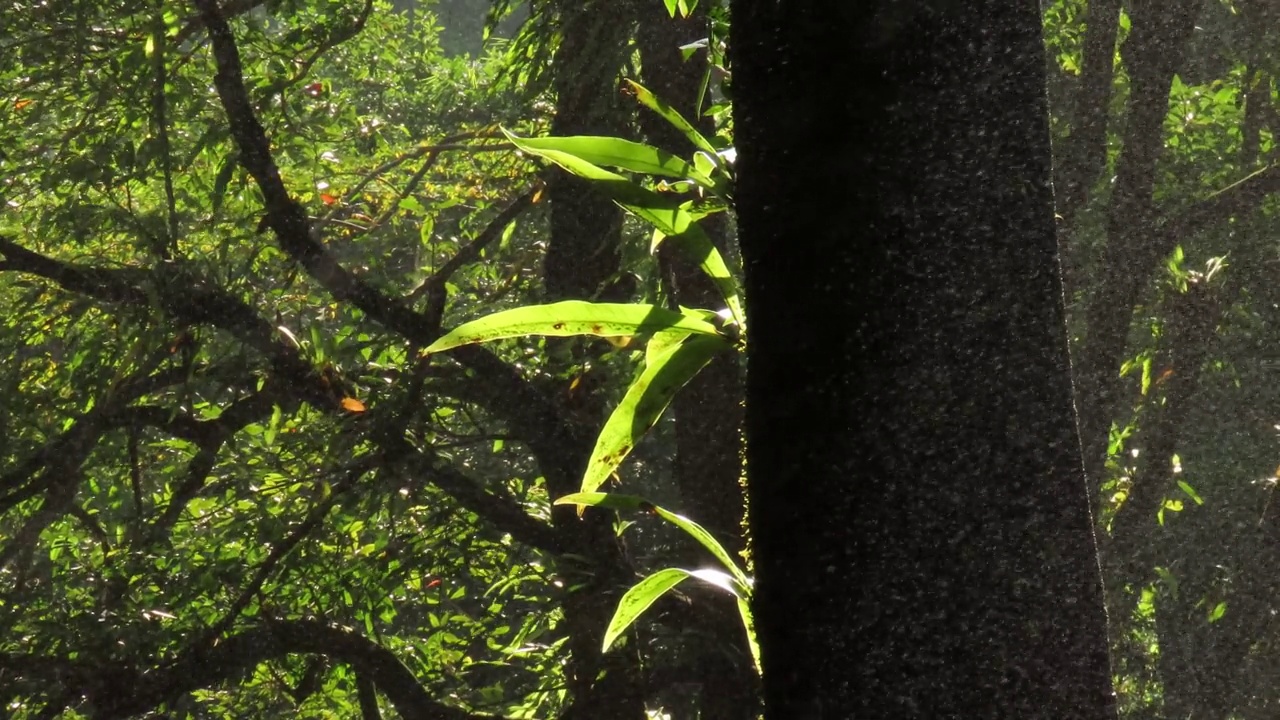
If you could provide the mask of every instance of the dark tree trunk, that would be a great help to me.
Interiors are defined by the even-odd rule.
[[[764,657],[766,717],[778,720],[813,718],[1114,718],[1100,580],[1074,421],[1049,181],[1050,153],[1038,3],[1033,0],[873,1],[824,5],[734,2],[734,90],[739,151],[737,200],[750,310],[747,432],[751,522],[757,578],[755,612]]]
[[[1135,305],[1147,290],[1159,262],[1172,251],[1180,235],[1159,233],[1153,195],[1157,162],[1164,145],[1163,129],[1172,79],[1192,31],[1199,6],[1194,0],[1134,0],[1128,8],[1133,28],[1121,51],[1130,79],[1130,97],[1123,148],[1118,164],[1098,282],[1085,304],[1086,338],[1078,363],[1077,396],[1086,469],[1091,482],[1098,484],[1103,479],[1110,427],[1119,409],[1119,376]]]
[[[1055,183],[1057,211],[1062,218],[1063,226],[1070,227],[1078,211],[1088,202],[1090,190],[1106,166],[1106,140],[1116,47],[1119,27],[1120,0],[1089,0],[1086,12],[1086,27],[1080,88],[1075,98],[1070,136],[1063,142],[1062,160]]]
[[[1200,606],[1206,562],[1177,537],[1187,531],[1160,524],[1157,517],[1166,499],[1182,494],[1175,484],[1172,459],[1181,444],[1183,429],[1192,410],[1204,362],[1209,357],[1220,311],[1207,283],[1191,282],[1187,293],[1171,295],[1162,314],[1169,319],[1161,334],[1160,375],[1149,393],[1141,424],[1141,454],[1128,496],[1111,522],[1112,538],[1105,566],[1116,613],[1130,614],[1137,591],[1156,580],[1155,567],[1165,567],[1176,579],[1179,590],[1161,582],[1157,586],[1155,616],[1159,650],[1155,666],[1162,681],[1165,716],[1170,718],[1215,717],[1198,711],[1225,701],[1230,695],[1227,682],[1206,683],[1207,676],[1222,674],[1217,669],[1241,662],[1240,656],[1222,665],[1206,661],[1210,654],[1228,650],[1222,633],[1217,633],[1215,648],[1206,647],[1204,630],[1208,630],[1207,609]]]
[[[634,580],[613,534],[610,519],[603,513],[589,513],[583,522],[570,507],[557,507],[553,512],[553,524],[570,539],[577,553],[593,561],[587,573],[565,566],[577,588],[565,598],[565,626],[571,658],[567,671],[573,704],[564,718],[574,720],[601,718],[640,720],[645,716],[637,649],[621,649],[605,655],[600,652],[604,632],[620,595]],[[556,110],[551,129],[553,135],[621,135],[626,130],[616,83],[634,24],[629,3],[594,1],[556,2],[562,37],[554,59]],[[544,263],[544,285],[549,299],[626,300],[619,282],[622,210],[583,180],[555,170],[548,183],[551,235]],[[602,382],[585,371],[596,352],[592,345],[575,340],[551,342],[552,354],[562,362],[558,369],[579,373],[576,381],[565,381],[558,393],[569,417],[579,419],[597,433],[605,419],[603,399],[596,391]],[[553,498],[577,491],[594,439],[564,451],[572,453],[572,473],[553,473],[544,468]]]
[[[1185,55],[1201,5],[1197,0],[1133,0],[1126,5],[1132,28],[1120,51],[1129,79],[1128,107],[1107,220],[1106,242],[1084,303],[1085,339],[1076,363],[1076,396],[1087,477],[1094,488],[1106,481],[1106,463],[1112,422],[1132,409],[1125,406],[1120,377],[1135,308],[1152,289],[1152,280],[1161,260],[1190,235],[1162,227],[1153,194],[1159,160],[1164,147],[1164,127],[1172,81]],[[1150,462],[1133,480],[1128,506],[1120,511],[1103,551],[1113,608],[1122,616],[1130,611],[1125,583],[1152,571],[1152,520],[1169,479],[1168,460],[1176,445],[1177,411],[1143,429],[1142,440]],[[1162,635],[1159,668],[1162,685],[1171,698],[1194,683],[1188,663],[1179,659],[1184,639]],[[1198,369],[1180,368],[1175,393],[1185,399],[1194,387]],[[1162,612],[1164,632],[1173,629],[1167,606]]]
[[[709,529],[731,554],[737,554],[744,546],[741,529],[745,511],[740,457],[744,391],[738,358],[731,354],[720,354],[676,395],[672,405],[676,422],[676,479],[682,497],[682,511]],[[700,628],[689,628],[708,641],[699,642],[695,681],[700,685],[699,712],[700,720],[754,720],[758,713],[757,682],[736,604],[728,595],[718,595],[698,608]],[[659,1],[642,6],[637,36],[645,85],[709,135],[715,130],[711,123],[698,118],[697,97],[709,61],[704,51],[685,61],[679,47],[710,35],[704,2],[690,18],[673,18]],[[725,303],[708,276],[669,244],[663,247],[663,264],[669,268],[677,302],[687,307],[719,308]],[[650,143],[681,157],[691,157],[695,149],[682,133],[653,113],[641,113],[640,125]],[[701,222],[704,230],[723,254],[727,249],[727,224],[722,214]],[[710,564],[706,552],[690,543],[689,567]]]

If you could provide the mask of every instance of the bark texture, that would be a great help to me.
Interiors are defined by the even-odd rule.
[[[676,477],[685,513],[709,529],[734,557],[743,549],[742,525],[745,511],[740,454],[744,391],[738,356],[727,352],[717,357],[676,395],[672,407],[676,422]],[[758,712],[757,682],[736,604],[729,596],[716,593],[699,606],[699,626],[687,630],[710,641],[698,643],[699,654],[694,663],[701,720],[754,720]],[[711,123],[699,118],[698,93],[709,64],[704,50],[685,60],[679,47],[710,36],[705,2],[688,18],[671,17],[660,2],[650,2],[643,7],[637,34],[645,86],[709,135],[715,130]],[[668,244],[661,250],[678,305],[717,309],[725,303],[709,277],[687,257]],[[695,149],[680,131],[654,113],[640,115],[641,127],[649,143],[683,158],[691,158]],[[703,221],[701,226],[723,254],[728,250],[728,227],[723,213]],[[706,551],[690,543],[686,567],[715,566]]]
[[[1047,719],[1114,717],[1101,586],[1074,418],[1053,215],[1043,53],[1036,0],[843,3],[834,7],[741,1],[734,2],[734,87],[739,154],[737,200],[750,310],[747,428],[751,523],[757,579],[755,612],[764,657],[766,717],[773,719],[948,717]]]
[[[589,513],[581,521],[570,507],[554,509],[553,524],[591,564],[586,569],[564,566],[579,586],[565,598],[565,629],[572,658],[568,667],[569,689],[575,699],[564,720],[608,717],[623,720],[642,720],[645,715],[638,653],[633,649],[604,654],[600,651],[604,631],[622,593],[634,577],[612,531],[610,518],[604,513]],[[625,60],[627,41],[635,27],[631,2],[555,2],[561,39],[553,60],[557,110],[551,128],[553,136],[623,135],[626,127],[617,90],[618,73]],[[550,238],[544,263],[544,286],[549,299],[627,300],[627,292],[619,282],[622,209],[586,182],[557,169],[549,178]],[[566,415],[590,430],[582,434],[587,442],[564,449],[572,472],[556,475],[544,468],[553,497],[576,491],[597,433],[606,418],[603,398],[596,392],[602,382],[592,364],[598,348],[577,340],[562,340],[548,345],[563,370],[575,375],[556,389]]]

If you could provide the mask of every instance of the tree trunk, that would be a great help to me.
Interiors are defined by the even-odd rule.
[[[593,561],[586,573],[567,564],[566,569],[578,587],[566,596],[564,610],[571,659],[567,672],[573,703],[565,719],[584,720],[606,717],[621,720],[642,720],[645,716],[637,649],[625,648],[605,655],[600,652],[604,632],[622,593],[634,579],[619,548],[607,513],[590,512],[580,521],[571,507],[556,507],[551,518],[557,529],[572,540],[577,553]],[[628,3],[556,2],[562,37],[554,58],[556,110],[551,129],[553,135],[620,135],[626,129],[616,85],[633,25]],[[544,263],[544,285],[549,299],[626,300],[618,296],[622,210],[586,182],[563,171],[554,171],[548,183],[551,234]],[[558,394],[571,417],[583,419],[596,433],[606,419],[603,398],[596,392],[601,384],[589,368],[598,348],[575,339],[550,342],[548,346],[562,370],[579,373],[577,378],[563,382]],[[573,453],[573,473],[559,476],[543,467],[552,498],[576,491],[592,447],[591,442],[565,451]]]
[[[1114,717],[1101,586],[1072,402],[1053,213],[1043,51],[1036,0],[871,1],[822,7],[737,0],[733,6],[734,95],[739,151],[737,201],[750,311],[747,432],[751,522],[757,580],[754,612],[764,657],[766,717],[773,719],[938,717],[1049,719]]]
[[[1086,339],[1078,360],[1077,391],[1081,433],[1088,477],[1095,485],[1103,481],[1110,427],[1119,409],[1119,372],[1123,361],[1134,308],[1148,287],[1159,262],[1172,251],[1179,235],[1157,233],[1153,192],[1157,162],[1164,145],[1163,129],[1172,79],[1194,26],[1199,5],[1192,0],[1136,0],[1129,5],[1132,30],[1121,51],[1130,77],[1130,98],[1123,148],[1118,163],[1098,281],[1085,303]]]
[[[732,555],[745,548],[741,530],[745,510],[740,456],[744,390],[738,357],[721,353],[673,398],[677,451],[675,470],[684,512],[709,529]],[[757,681],[736,604],[730,596],[717,594],[699,608],[697,636],[713,640],[698,642],[696,665],[700,720],[754,720],[758,712]],[[705,3],[700,4],[691,18],[673,18],[659,1],[643,5],[637,35],[646,87],[709,135],[715,130],[711,123],[698,118],[697,97],[708,63],[705,50],[686,61],[678,48],[710,35]],[[670,267],[677,303],[689,307],[718,309],[725,303],[709,277],[685,256],[666,243],[662,249],[664,266]],[[695,149],[683,134],[657,115],[647,112],[640,115],[640,126],[651,144],[681,157],[691,157]],[[726,216],[719,214],[701,222],[703,229],[723,254],[728,249]],[[712,563],[706,551],[690,542],[687,566],[705,566]]]
[[[1071,134],[1062,143],[1062,158],[1055,183],[1057,211],[1064,227],[1071,227],[1078,211],[1087,204],[1092,186],[1098,179],[1106,165],[1106,139],[1114,71],[1114,62],[1119,26],[1120,0],[1089,0],[1086,11],[1086,27],[1079,92],[1074,99]]]

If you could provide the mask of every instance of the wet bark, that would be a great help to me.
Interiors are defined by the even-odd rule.
[[[1035,0],[919,3],[865,2],[822,7],[738,1],[734,3],[734,85],[739,156],[737,202],[751,313],[747,429],[751,522],[757,577],[755,612],[764,657],[766,718],[941,717],[1114,718],[1101,587],[1075,428],[1054,228],[1043,53]],[[857,78],[833,98],[830,78]]]

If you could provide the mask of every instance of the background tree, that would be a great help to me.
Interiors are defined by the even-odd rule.
[[[1274,212],[1274,52],[1274,4],[1266,2],[1094,2],[1052,2],[1045,11],[1060,188],[1058,211],[1062,216],[1081,428],[1091,483],[1099,489],[1100,528],[1120,695],[1124,709],[1136,716],[1222,718],[1271,713],[1277,698],[1267,676],[1274,662],[1275,547],[1270,520],[1275,434],[1268,330],[1275,309],[1270,271],[1275,245],[1264,230]]]

